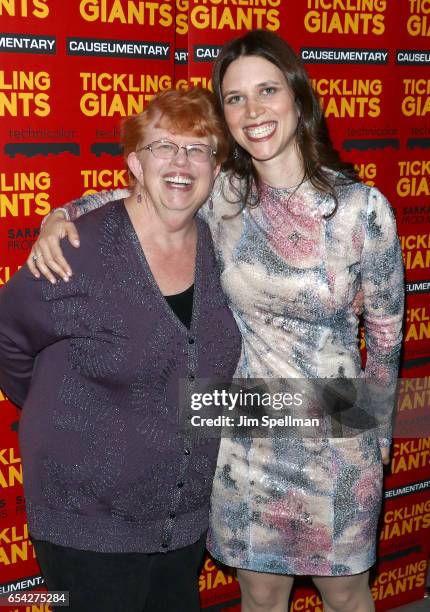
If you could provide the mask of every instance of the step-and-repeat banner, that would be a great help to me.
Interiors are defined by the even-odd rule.
[[[68,0],[0,0],[0,287],[24,264],[43,217],[54,207],[83,194],[126,185],[126,175],[118,143],[120,118],[141,111],[156,92],[173,87],[210,86],[211,66],[222,43],[249,29],[261,28],[276,32],[290,42],[304,60],[324,109],[335,143],[344,158],[356,163],[363,181],[382,189],[394,207],[404,256],[407,280],[407,310],[402,375],[398,409],[400,421],[412,426],[410,438],[395,438],[391,468],[386,477],[385,504],[381,520],[379,563],[373,574],[372,591],[378,610],[382,611],[422,597],[425,588],[430,542],[430,430],[428,422],[430,391],[430,137],[430,0]],[[37,589],[42,582],[27,529],[20,454],[17,442],[19,412],[0,391],[0,597],[22,589]],[[237,578],[207,557],[200,579],[202,607],[214,611],[241,610]],[[290,610],[305,612],[322,612],[322,603],[309,583],[299,581]],[[10,611],[48,612],[50,606],[40,605],[10,606]]]

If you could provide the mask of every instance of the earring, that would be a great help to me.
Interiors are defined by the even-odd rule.
[[[142,195],[140,191],[137,195],[137,203],[140,204],[142,203]]]
[[[239,152],[237,148],[235,148],[233,155],[234,160],[235,159],[238,159],[239,157]]]
[[[208,201],[208,206],[210,211],[214,210],[213,209],[213,201],[211,196]]]

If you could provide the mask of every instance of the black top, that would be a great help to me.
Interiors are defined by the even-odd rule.
[[[168,295],[164,296],[171,309],[183,324],[189,329],[191,324],[193,302],[194,290],[194,284],[182,292],[177,294]]]

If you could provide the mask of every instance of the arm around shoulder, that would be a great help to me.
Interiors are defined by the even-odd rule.
[[[118,189],[114,190],[97,192],[96,193],[87,195],[72,201],[64,205],[64,209],[66,209],[69,216],[69,220],[75,220],[81,216],[99,208],[110,202],[124,198],[129,197],[130,193],[128,189]]]
[[[56,275],[61,277],[66,283],[72,275],[72,270],[63,253],[60,243],[61,239],[67,237],[71,245],[78,248],[80,244],[78,231],[71,221],[112,201],[129,196],[128,190],[119,190],[98,192],[94,194],[88,195],[68,203],[63,207],[51,211],[42,224],[40,236],[32,248],[26,264],[34,277],[39,278],[41,274],[52,283],[56,282]]]

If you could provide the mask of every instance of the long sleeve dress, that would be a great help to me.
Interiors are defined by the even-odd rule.
[[[231,218],[241,208],[226,201],[221,184],[229,178],[224,175],[219,178],[210,201],[202,210],[209,225],[221,271],[221,283],[242,335],[242,351],[235,378],[346,378],[371,377],[389,386],[397,376],[400,349],[404,298],[403,265],[393,212],[385,198],[378,190],[359,183],[338,187],[338,210],[330,217],[334,200],[321,194],[307,181],[294,193],[261,185],[259,207],[246,209]],[[319,575],[349,575],[366,571],[375,561],[376,532],[382,497],[382,470],[380,446],[390,444],[388,431],[385,436],[365,435],[352,438],[224,438],[221,443],[212,495],[208,549],[215,558],[230,566],[264,572]],[[363,372],[358,344],[358,318],[353,305],[359,291],[363,294],[367,362]],[[98,205],[111,196],[99,194],[91,205]],[[72,212],[75,217],[81,209],[74,205]]]

